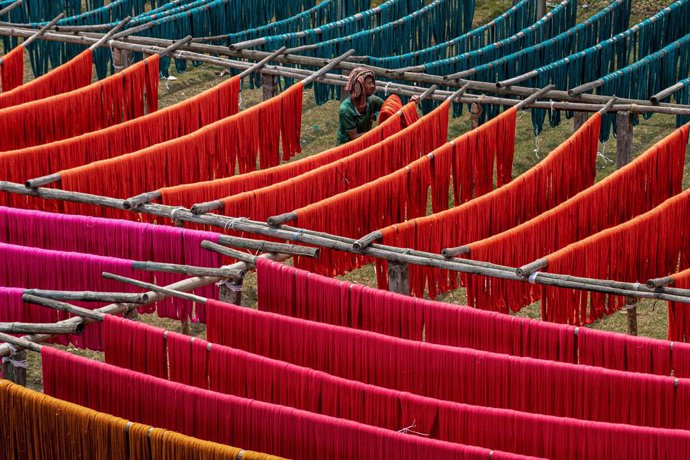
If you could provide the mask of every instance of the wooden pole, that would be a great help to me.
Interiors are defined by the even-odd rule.
[[[67,303],[45,298],[40,297],[25,293],[24,292],[22,299],[24,302],[34,304],[69,313],[73,315],[97,321],[101,321],[105,315],[94,310],[90,310]]]
[[[650,98],[650,102],[654,104],[659,104],[661,101],[670,96],[675,92],[686,86],[688,84],[687,79],[677,83],[657,93]]]
[[[278,77],[273,75],[262,73],[261,76],[261,82],[263,100],[265,101],[277,95],[279,91],[278,84]]]
[[[0,16],[2,16],[8,13],[23,4],[23,0],[18,0],[4,8],[0,9]]]
[[[191,276],[209,276],[223,278],[235,278],[243,276],[243,273],[231,268],[217,268],[193,266],[176,264],[163,263],[147,261],[146,262],[134,261],[132,264],[132,269],[137,270],[165,272],[181,274]]]
[[[574,117],[573,127],[573,131],[577,131],[587,120],[589,115],[587,112],[575,112]]]
[[[127,16],[126,18],[121,21],[100,39],[93,44],[89,48],[90,50],[94,50],[102,45],[112,38],[117,32],[130,22],[132,18],[131,16]]]
[[[40,38],[49,30],[54,27],[57,22],[65,16],[65,13],[60,13],[48,23],[40,28],[37,32],[24,41],[22,44],[25,48],[30,44],[36,40]]]
[[[481,103],[477,102],[472,102],[470,109],[470,113],[471,129],[475,129],[479,127],[480,123],[480,116],[483,111]]]
[[[157,53],[160,57],[164,57],[170,55],[171,55],[184,46],[192,41],[192,37],[193,36],[189,35],[173,43],[169,46],[161,51]]]
[[[409,281],[408,264],[403,262],[398,262],[388,261],[388,268],[389,290],[396,293],[406,295],[410,295]]]
[[[616,164],[618,170],[632,161],[632,145],[633,135],[632,114],[629,112],[625,111],[616,113]]]
[[[285,52],[286,48],[287,47],[283,46],[269,54],[269,55],[257,62],[239,74],[238,75],[239,78],[243,78],[261,69],[267,64]]]
[[[313,258],[318,257],[320,252],[319,248],[310,247],[306,246],[280,243],[230,236],[220,235],[217,243],[227,246],[238,248],[255,250],[261,252],[281,253],[296,256],[303,256]]]
[[[56,300],[86,301],[103,302],[146,304],[150,300],[148,294],[144,293],[139,294],[131,293],[94,292],[88,291],[59,291],[35,289],[26,289],[25,293],[36,296]]]
[[[245,263],[252,266],[256,263],[257,256],[252,255],[245,252],[239,251],[214,243],[210,241],[205,240],[201,242],[201,247],[208,250],[236,259]]]
[[[12,349],[12,354],[8,357],[3,357],[2,361],[3,367],[3,376],[4,378],[22,386],[26,386],[27,356],[26,350],[22,349],[17,350],[14,346]],[[4,334],[0,335],[0,340],[4,340]],[[11,343],[8,340],[7,343]]]
[[[3,322],[0,325],[0,332],[12,334],[29,334],[46,333],[58,335],[61,334],[74,334],[78,335],[83,333],[84,327],[84,323],[73,323],[69,324],[63,323],[49,323],[51,324],[35,323]]]
[[[546,13],[546,0],[537,0],[537,9],[536,13],[537,18],[542,18]]]
[[[627,314],[628,333],[629,335],[638,336],[637,306],[639,299],[632,297],[625,297],[626,301],[625,310]]]
[[[107,279],[110,279],[139,287],[149,289],[155,292],[166,294],[170,296],[201,303],[205,303],[206,299],[203,297],[187,293],[164,287],[134,279],[106,272],[102,272],[102,276]]]

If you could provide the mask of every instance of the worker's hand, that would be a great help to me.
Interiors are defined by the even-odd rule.
[[[420,99],[419,95],[413,95],[410,99],[410,101],[416,104],[418,104],[420,100]]]

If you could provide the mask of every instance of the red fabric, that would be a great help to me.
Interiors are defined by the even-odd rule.
[[[668,308],[669,320],[668,327],[668,339],[675,341],[686,342],[690,341],[690,305],[679,302],[668,302]],[[690,269],[672,275],[673,279],[672,287],[686,289],[690,289]]]
[[[485,136],[479,136],[473,131],[437,148],[426,156],[421,157],[403,168],[375,180],[293,211],[298,215],[296,226],[352,238],[356,238],[396,223],[426,215],[428,196],[431,190],[432,212],[437,213],[448,208],[452,172],[471,167],[472,162],[465,159],[474,156],[474,163],[488,166],[477,170],[470,182],[461,174],[454,174],[453,189],[465,190],[465,194],[471,196],[473,187],[478,194],[493,187],[494,166],[496,162],[500,186],[511,179],[512,164],[505,164],[513,158],[515,110],[509,110],[480,131]],[[371,258],[323,248],[318,258],[297,258],[296,265],[307,270],[332,276],[343,274],[371,262]],[[467,138],[502,139],[508,141],[499,148],[480,149],[478,156],[468,146]],[[475,158],[482,155],[489,157],[481,159]]]
[[[2,62],[0,65],[0,81],[3,94],[12,90],[22,85],[24,75],[23,46],[19,45],[11,50],[2,57]]]
[[[624,281],[643,281],[668,275],[676,270],[680,261],[680,267],[688,267],[688,251],[690,247],[690,228],[687,224],[690,220],[690,190],[667,200],[652,210],[620,225],[602,231],[576,243],[571,244],[548,256],[547,271],[583,277]],[[577,324],[589,323],[619,310],[625,305],[625,299],[621,297],[570,289],[542,286],[542,318],[549,321]]]
[[[308,411],[332,417],[337,417],[395,431],[414,425],[413,431],[430,435],[434,439],[509,451],[519,454],[541,456],[554,459],[596,458],[611,458],[612,447],[623,458],[684,458],[677,455],[690,448],[690,432],[663,430],[585,421],[453,403],[360,383],[216,344],[211,347],[208,355],[194,356],[189,351],[193,338],[168,332],[168,352],[171,381],[187,383],[174,369],[184,369],[184,376],[190,375],[192,368],[198,368],[198,382],[193,385],[219,392]],[[148,329],[143,333],[157,337],[161,332]],[[195,340],[205,352],[208,342]],[[619,438],[634,438],[618,445],[615,440]],[[178,348],[184,349],[180,354],[173,351]],[[119,335],[116,329],[108,332]]]
[[[142,116],[146,109],[149,113],[156,111],[158,102],[157,87],[159,79],[159,55],[153,55],[119,73],[85,87],[69,92],[0,110],[0,132],[14,134],[0,137],[0,152],[33,146],[71,137],[103,128]]]
[[[683,343],[674,342],[673,345],[671,354],[672,358],[672,367],[674,376],[684,378],[690,377],[690,345]]]
[[[256,220],[264,220],[271,216],[294,210],[300,207],[361,185],[398,169],[446,142],[448,122],[448,103],[444,103],[432,112],[396,134],[378,143],[345,158],[309,171],[301,175],[274,185],[246,192],[224,199],[222,213],[229,216],[246,217]]]
[[[44,390],[49,395],[137,422],[148,424],[203,439],[297,459],[320,458],[347,459],[355,458],[364,459],[396,458],[410,460],[423,457],[451,459],[487,459],[490,450],[402,434],[353,422],[186,386],[90,360],[45,346],[42,351]],[[525,458],[520,456],[495,452],[493,458]]]
[[[594,180],[599,126],[599,118],[595,116],[537,165],[518,178],[504,186],[447,211],[411,220],[382,229],[384,244],[434,253],[440,253],[441,249],[468,244],[504,231],[530,219],[559,204],[592,184]],[[409,267],[410,290],[412,295],[422,297],[427,289],[429,297],[434,298],[439,294],[457,288],[457,273],[439,270],[434,268],[413,265]],[[501,142],[496,142],[495,135],[483,136],[490,139],[488,146],[470,136],[467,141],[472,145],[476,142],[478,152],[508,147]],[[377,264],[378,287],[387,288],[387,262],[379,260]],[[491,170],[493,162],[482,163],[492,155],[474,155],[475,164],[470,171]],[[490,189],[490,184],[475,184],[478,195]],[[468,296],[474,292],[473,278],[469,278],[467,284]],[[506,165],[503,175],[509,171]],[[581,174],[571,174],[577,170]],[[468,189],[462,185],[461,190]]]
[[[186,135],[218,120],[237,113],[238,109],[239,78],[232,78],[194,97],[156,112],[103,129],[48,144],[3,153],[0,157],[0,179],[20,183],[29,179],[136,151],[166,141]],[[62,209],[61,202],[30,198],[24,196],[0,193],[0,204],[7,204],[17,207],[32,207],[55,211]]]
[[[666,428],[690,428],[690,415],[683,405],[690,392],[690,385],[675,387],[674,378],[610,370],[557,362],[537,360],[473,350],[421,343],[257,311],[209,300],[207,304],[208,320],[207,334],[209,341],[325,372],[340,377],[365,383],[450,401],[587,420]]]
[[[103,321],[103,348],[106,363],[159,377],[167,379],[167,368],[164,335],[163,330],[146,324],[106,314]]]
[[[208,267],[218,267],[223,265],[223,256],[200,248],[202,240],[217,242],[220,234],[166,226],[162,226],[126,221],[32,211],[0,207],[0,242],[53,250],[78,252],[130,260],[149,261]],[[155,308],[159,316],[176,319],[205,321],[204,306],[183,299],[169,298],[158,302]],[[139,271],[136,276],[139,280],[168,285],[185,278],[182,274]],[[218,287],[211,285],[194,290],[197,294],[206,297],[218,297]],[[139,310],[150,312],[155,311],[152,304]]]
[[[649,210],[682,190],[683,171],[688,130],[685,126],[659,142],[634,161],[601,181],[558,206],[510,230],[470,244],[470,258],[506,266],[519,267],[602,230],[619,224]],[[539,287],[526,283],[473,275],[469,275],[468,303],[479,308],[505,312],[516,311],[538,300],[542,291]]]
[[[0,109],[37,100],[71,91],[92,84],[93,72],[92,51],[88,49],[66,63],[35,79],[11,91],[0,92]],[[22,64],[22,78],[23,76],[23,62]]]
[[[295,100],[302,97],[302,87],[299,83],[282,94],[259,104],[249,109],[213,123],[187,135],[164,142],[130,154],[108,159],[60,172],[62,189],[125,198],[164,187],[234,175],[237,164],[241,174],[257,169],[257,161],[262,169],[277,165],[280,161],[279,154],[282,133],[286,129],[298,129],[301,123],[301,106],[297,104],[298,113],[291,113],[285,105],[285,99],[294,105]],[[66,203],[64,211],[72,213],[84,213],[132,219],[132,214],[116,210]],[[289,157],[299,150],[299,132],[283,133],[284,156]]]
[[[405,127],[404,120],[402,116],[392,118],[353,141],[338,146],[318,154],[285,164],[266,169],[210,181],[162,188],[162,202],[167,205],[183,206],[190,207],[194,204],[210,201],[237,194],[249,190],[257,189],[290,179],[311,170],[343,158],[381,141],[398,132]],[[409,114],[404,118],[411,118],[413,123],[417,118],[416,106],[412,103],[403,107],[402,113]]]

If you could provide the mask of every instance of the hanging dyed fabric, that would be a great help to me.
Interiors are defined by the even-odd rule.
[[[686,224],[690,216],[690,191],[685,191],[644,214],[615,227],[610,228],[567,246],[547,256],[548,265],[545,271],[582,277],[632,282],[665,276],[675,272],[679,266],[683,269],[689,267],[688,252],[690,245],[690,227]],[[607,294],[542,286],[542,316],[544,320],[578,325],[592,322],[605,316],[611,315],[625,306],[625,298]]]
[[[668,302],[668,309],[669,316],[668,325],[668,339],[673,341],[686,342],[690,341],[690,309],[688,305],[680,302]],[[673,281],[672,286],[676,288],[686,289],[690,288],[690,269],[672,275]]]
[[[103,129],[71,138],[47,144],[0,153],[0,180],[22,183],[29,179],[139,150],[172,139],[186,135],[204,126],[237,113],[239,94],[239,79],[234,77],[198,95],[164,109]],[[61,203],[48,201],[36,198],[0,193],[0,204],[7,204],[16,207],[32,207],[54,211],[62,210]]]
[[[595,175],[595,164],[597,152],[598,118],[586,123],[566,141],[549,154],[543,161],[507,185],[447,211],[416,219],[382,229],[384,243],[403,248],[410,248],[439,254],[442,249],[464,245],[504,231],[530,219],[561,203],[593,183]],[[411,265],[409,269],[411,295],[422,297],[427,287],[430,298],[434,298],[439,294],[457,288],[457,273],[426,267]],[[379,287],[388,288],[387,261],[377,260],[377,275]],[[493,143],[497,140],[492,138],[487,146],[478,145],[477,150],[496,148]],[[490,156],[479,154],[473,157],[481,160]],[[580,174],[571,174],[576,170]]]
[[[208,318],[208,339],[213,342],[321,371],[343,378],[448,401],[587,420],[662,428],[687,429],[690,425],[690,417],[684,409],[690,390],[690,381],[676,387],[676,378],[627,372],[549,361],[415,342],[363,331],[311,322],[209,300],[207,304]],[[622,386],[629,391],[620,392]]]
[[[297,215],[296,226],[357,239],[374,230],[426,215],[428,196],[431,190],[431,208],[434,214],[448,209],[452,173],[452,189],[458,204],[475,194],[480,195],[493,189],[494,173],[497,178],[497,186],[501,186],[511,180],[516,114],[516,110],[512,109],[493,121],[440,147],[400,169],[390,174],[347,191],[298,209],[294,211]],[[319,257],[314,259],[302,257],[296,260],[296,265],[310,271],[330,275],[340,275],[371,262],[370,258],[322,248]],[[489,144],[490,148],[473,149],[475,144]]]
[[[93,63],[91,50],[86,50],[72,60],[44,75],[9,92],[3,91],[0,95],[0,110],[8,107],[25,103],[68,92],[91,84]]]
[[[323,152],[303,158],[299,160],[267,169],[216,180],[163,188],[161,190],[163,204],[190,207],[197,203],[202,203],[241,193],[250,190],[263,188],[292,178],[309,171],[344,158],[392,136],[417,120],[418,116],[415,103],[409,103],[403,107],[397,116],[392,117],[353,141],[339,145]]]
[[[312,458],[347,459],[355,457],[364,460],[395,458],[407,460],[428,456],[453,460],[486,460],[491,450],[408,435],[335,418],[186,386],[94,361],[44,346],[42,353],[44,392],[49,395],[117,416],[171,430],[201,439],[231,445],[240,445],[259,451],[270,452],[290,458]],[[528,460],[522,456],[492,451],[492,458],[499,460]],[[324,433],[328,433],[328,442],[322,442]],[[127,385],[115,384],[126,381]]]
[[[0,82],[3,94],[23,85],[24,70],[23,53],[24,49],[21,45],[16,47],[0,58]]]
[[[13,136],[0,136],[0,152],[47,143],[100,129],[132,119],[157,110],[158,100],[158,55],[153,55],[121,72],[106,79],[76,90],[36,101],[7,108],[0,111],[0,132],[13,132]]]
[[[62,189],[111,196],[115,193],[120,198],[126,198],[164,187],[235,175],[236,164],[241,173],[257,170],[257,162],[262,169],[279,164],[281,141],[283,146],[283,158],[288,159],[300,150],[300,139],[302,84],[298,83],[282,94],[239,113],[206,126],[190,134],[161,143],[133,153],[96,162],[60,172]],[[132,219],[134,215],[130,213],[87,205],[65,203],[64,212],[97,215]]]
[[[619,224],[651,209],[681,191],[688,127],[675,131],[652,147],[634,161],[558,206],[510,230],[470,244],[468,258],[506,266],[519,267],[602,230]],[[533,284],[475,275],[468,275],[467,292],[468,304],[474,307],[507,313],[511,311],[515,312],[537,300],[542,290]],[[599,123],[600,116],[596,114],[587,123]]]

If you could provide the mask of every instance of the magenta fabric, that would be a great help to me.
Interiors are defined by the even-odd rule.
[[[396,431],[413,426],[412,430],[441,440],[554,459],[607,459],[617,456],[621,458],[684,458],[685,452],[690,451],[690,431],[668,430],[594,422],[467,405],[434,399],[348,380],[303,367],[249,353],[170,332],[168,336],[168,361],[171,380],[184,383],[192,373],[196,374],[194,386],[219,392],[350,420]],[[117,337],[130,327],[127,321],[116,323],[118,327],[107,331]],[[162,334],[162,329],[148,328],[142,332],[155,338]],[[210,346],[210,352],[197,355],[190,353],[195,344],[205,352]],[[632,442],[620,443],[615,441],[621,437]]]
[[[690,428],[690,412],[675,403],[682,397],[674,384],[674,378],[620,371],[492,353],[470,349],[422,343],[378,334],[319,323],[244,308],[209,300],[207,304],[208,320],[207,336],[210,341],[322,371],[347,379],[435,398],[458,402],[587,420],[665,428]]]
[[[407,435],[344,420],[187,386],[87,359],[46,347],[42,349],[44,390],[49,395],[130,420],[172,430],[198,438],[297,459],[327,458],[332,459],[371,459],[392,458],[404,460],[427,458],[482,460],[489,458],[490,450]],[[526,457],[494,451],[492,459],[520,459]]]
[[[202,240],[217,242],[220,234],[166,226],[161,226],[128,221],[34,211],[0,207],[0,242],[54,250],[79,252],[124,259],[212,267],[220,267],[223,263],[223,257],[216,253],[200,248]],[[195,305],[195,312],[191,302],[172,297],[157,303],[157,311],[160,316],[175,319],[188,319],[205,321],[204,305]],[[137,279],[165,285],[181,280],[183,276],[170,273],[138,271]],[[212,285],[195,290],[199,296],[218,298],[218,288]]]

